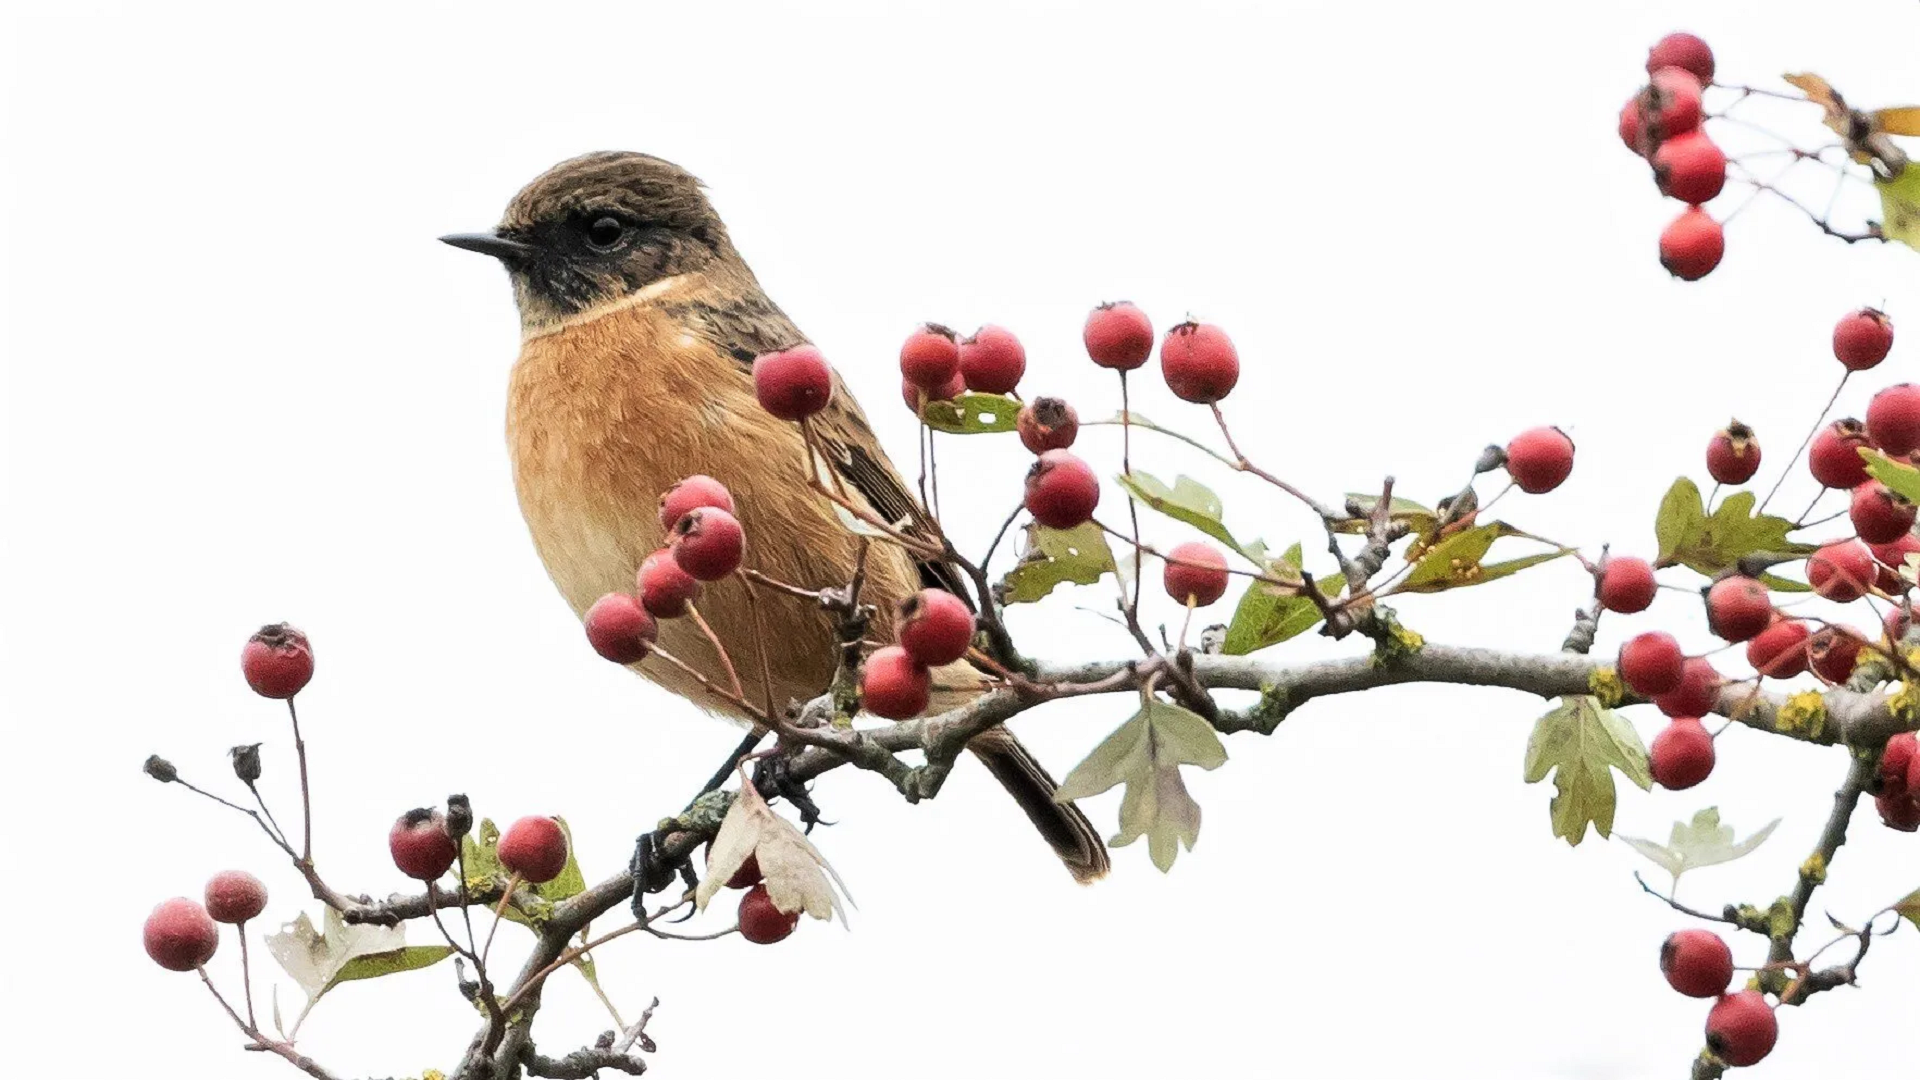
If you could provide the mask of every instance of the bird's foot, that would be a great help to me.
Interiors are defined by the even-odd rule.
[[[795,746],[761,759],[756,765],[752,779],[756,791],[769,800],[776,796],[786,799],[797,811],[807,832],[822,821],[820,808],[812,798],[805,782],[792,775],[790,754],[799,748]]]

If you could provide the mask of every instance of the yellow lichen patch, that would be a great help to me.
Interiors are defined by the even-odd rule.
[[[1821,855],[1816,853],[1803,862],[1799,869],[1800,877],[1816,885],[1824,883],[1827,871],[1826,859]]]
[[[1590,672],[1588,680],[1589,692],[1606,708],[1615,708],[1624,697],[1627,688],[1613,667],[1599,667]]]
[[[1780,709],[1776,717],[1775,729],[1782,733],[1801,735],[1816,740],[1823,734],[1826,718],[1824,699],[1820,692],[1810,690],[1791,695]]]
[[[1907,723],[1912,723],[1920,712],[1920,693],[1916,693],[1915,689],[1910,683],[1902,683],[1900,689],[1888,698],[1887,705],[1893,716]]]

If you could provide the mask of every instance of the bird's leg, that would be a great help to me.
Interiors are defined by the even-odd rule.
[[[646,920],[645,896],[666,890],[678,876],[689,890],[698,887],[698,878],[689,859],[671,863],[663,857],[660,846],[668,834],[676,830],[672,822],[639,837],[629,866],[634,883],[631,903],[636,919]],[[745,736],[687,806],[685,811],[691,811],[703,797],[719,789],[745,756],[753,752],[765,732],[756,729]]]
[[[752,780],[756,790],[770,800],[776,796],[785,798],[797,811],[807,832],[822,821],[820,808],[811,797],[806,783],[792,776],[790,771],[791,755],[803,748],[799,743],[787,743],[757,763]]]

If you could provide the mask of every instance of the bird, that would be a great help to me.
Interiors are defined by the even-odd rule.
[[[580,618],[601,595],[633,589],[640,562],[666,542],[659,516],[660,494],[689,474],[711,475],[729,489],[748,540],[745,565],[774,579],[811,589],[845,585],[862,565],[863,601],[886,613],[927,586],[967,594],[953,565],[916,557],[890,542],[863,544],[834,505],[810,486],[823,458],[847,496],[877,518],[924,528],[928,519],[837,371],[827,408],[808,420],[820,457],[810,457],[800,426],[774,418],[757,403],[752,374],[755,357],[807,342],[796,324],[765,294],[696,176],[662,158],[636,152],[605,151],[569,158],[536,177],[513,197],[495,229],[440,237],[448,245],[495,257],[509,274],[520,320],[521,346],[508,382],[507,439],[518,502],[535,548],[557,589]],[[707,584],[696,606],[745,679],[767,670],[777,702],[810,700],[828,690],[839,660],[832,618],[817,602],[762,589],[758,599],[770,640],[764,659],[746,584],[735,577]],[[1077,882],[1091,883],[1109,870],[1107,847],[1077,805],[1055,801],[1057,784],[1031,752],[1002,726],[975,737],[967,747],[1013,799]],[[684,618],[661,620],[658,645],[709,679],[726,686],[724,660],[698,626]],[[746,709],[706,692],[699,680],[653,656],[632,665],[641,675],[723,717],[750,722]],[[986,677],[963,661],[936,670],[934,709],[952,708],[985,691]],[[890,641],[893,627],[876,618],[870,636]]]

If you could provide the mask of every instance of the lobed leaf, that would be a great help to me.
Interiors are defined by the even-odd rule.
[[[1306,596],[1291,592],[1272,582],[1255,579],[1243,594],[1230,621],[1222,648],[1228,655],[1246,655],[1285,641],[1310,629],[1321,622],[1323,617],[1319,606]],[[1269,576],[1283,580],[1299,580],[1303,548],[1297,542],[1279,558],[1267,564],[1266,571]],[[1316,586],[1329,599],[1336,597],[1345,585],[1344,575],[1337,573],[1316,580]]]
[[[1177,476],[1172,488],[1152,475],[1136,470],[1130,475],[1120,475],[1117,482],[1134,497],[1156,511],[1192,526],[1227,545],[1231,549],[1256,564],[1264,564],[1267,557],[1264,543],[1258,541],[1242,544],[1222,522],[1223,506],[1218,496],[1203,484],[1185,475]]]
[[[1648,840],[1623,835],[1619,838],[1644,856],[1669,872],[1676,887],[1682,874],[1688,870],[1731,862],[1749,854],[1767,840],[1780,823],[1780,819],[1775,819],[1745,839],[1735,842],[1734,828],[1721,824],[1717,807],[1709,807],[1696,813],[1689,823],[1674,823],[1667,845],[1661,845]]]
[[[1181,845],[1192,851],[1201,824],[1201,809],[1188,793],[1178,767],[1185,764],[1211,770],[1224,763],[1228,755],[1215,730],[1202,718],[1186,709],[1156,699],[1148,702],[1090,753],[1062,782],[1054,798],[1061,803],[1097,795],[1123,783],[1126,787],[1119,813],[1119,830],[1108,842],[1113,847],[1125,847],[1145,835],[1151,860],[1163,873],[1171,870]]]
[[[1527,746],[1524,773],[1526,783],[1537,783],[1552,773],[1556,790],[1550,809],[1554,834],[1577,847],[1590,824],[1603,839],[1610,836],[1616,808],[1616,795],[1612,772],[1618,771],[1646,791],[1652,784],[1645,748],[1629,722],[1588,695],[1567,697],[1537,721]]]

